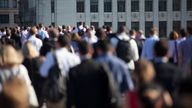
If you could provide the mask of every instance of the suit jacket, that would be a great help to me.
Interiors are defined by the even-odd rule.
[[[71,107],[75,106],[75,108],[112,108],[111,100],[113,96],[111,94],[112,92],[110,88],[111,86],[115,88],[112,90],[117,90],[116,86],[113,84],[115,84],[113,78],[112,80],[112,76],[108,70],[100,64],[99,64],[92,60],[83,60],[81,64],[71,69],[69,73],[69,77],[67,83],[67,96],[68,94],[67,103],[67,107],[69,108],[73,108]],[[112,93],[116,93],[118,92],[114,92]]]

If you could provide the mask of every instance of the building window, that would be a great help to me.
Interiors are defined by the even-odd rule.
[[[55,11],[55,4],[54,0],[51,0],[51,13],[54,13]]]
[[[118,12],[125,12],[125,0],[117,0],[118,8]]]
[[[167,0],[159,0],[159,11],[166,11],[167,9]]]
[[[139,22],[131,22],[131,29],[133,29],[137,31],[139,30]]]
[[[99,26],[99,23],[97,22],[91,22],[90,25],[95,27],[96,30]]]
[[[126,26],[126,22],[118,22],[118,28],[122,26]]]
[[[173,21],[173,30],[178,32],[179,34],[181,27],[181,21]]]
[[[145,33],[146,37],[149,37],[149,32],[150,30],[153,26],[153,22],[151,21],[146,21],[145,24]]]
[[[192,26],[192,21],[187,21],[187,26]]]
[[[112,0],[104,0],[104,12],[112,12]]]
[[[112,22],[104,22],[104,25],[107,26],[112,27]]]
[[[8,24],[9,22],[9,15],[7,14],[1,14],[0,17],[0,23],[3,24]]]
[[[19,24],[20,23],[19,16],[20,15],[16,14],[14,16],[14,23]]]
[[[17,0],[13,0],[13,6],[11,7],[16,8],[17,8]]]
[[[160,21],[159,24],[159,37],[167,37],[167,22],[165,21]]]
[[[153,0],[145,0],[145,12],[149,12],[153,11]]]
[[[134,12],[139,12],[139,0],[131,0],[131,11]]]
[[[180,11],[181,9],[181,0],[173,0],[173,11]]]
[[[192,0],[187,0],[187,11],[192,11]]]
[[[77,0],[77,2],[76,7],[77,5],[76,9],[78,9],[75,11],[80,12],[84,12],[85,10],[85,1],[83,0]]]
[[[90,0],[90,12],[98,12],[98,0]]]
[[[9,8],[9,1],[7,0],[0,0],[0,8]]]

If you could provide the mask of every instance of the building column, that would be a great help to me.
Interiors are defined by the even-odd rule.
[[[117,0],[112,0],[112,17],[113,15],[112,20],[112,25],[113,31],[117,31],[117,24],[118,20],[117,15],[117,7],[118,9],[117,4]]]
[[[153,26],[159,28],[159,7],[158,9],[159,5],[159,0],[153,0]],[[171,0],[167,0],[169,1]]]
[[[169,34],[173,29],[173,16],[172,18],[173,13],[172,8],[173,10],[173,4],[172,6],[173,2],[172,0],[167,0],[167,10],[168,14],[166,15],[168,15],[167,19],[168,17],[167,22],[167,37]]]
[[[140,26],[140,30],[146,31],[145,30],[145,1],[143,0],[139,0],[139,7],[140,11],[139,9],[140,14],[139,12],[140,16],[139,14],[140,19],[139,26]]]
[[[90,23],[90,0],[85,0],[85,25],[88,25],[89,27]]]
[[[104,25],[104,0],[98,0],[99,10],[98,9],[99,15],[99,25],[100,27]]]
[[[186,28],[187,24],[186,20],[187,22],[186,16],[187,12],[186,14],[187,10],[186,9],[187,6],[186,2],[188,2],[186,0],[182,0],[181,3],[181,28]]]
[[[126,4],[126,24],[129,29],[131,29],[131,0],[125,0]]]

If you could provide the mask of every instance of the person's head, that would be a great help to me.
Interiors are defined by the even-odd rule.
[[[22,49],[23,55],[25,58],[34,58],[39,56],[39,53],[36,49],[32,43],[33,42],[27,41],[24,45]]]
[[[192,34],[192,26],[188,26],[187,28],[187,32],[188,36],[191,36]]]
[[[11,36],[11,31],[12,30],[8,29],[6,31],[6,36]]]
[[[187,36],[186,31],[185,29],[181,29],[180,32],[180,36],[182,37],[186,37]]]
[[[154,46],[154,53],[156,57],[167,57],[169,48],[168,41],[166,39],[162,39],[158,41],[157,41]]]
[[[30,32],[31,36],[35,36],[37,33],[37,29],[34,25],[30,30]]]
[[[93,54],[93,50],[92,46],[85,41],[82,41],[78,43],[78,45],[80,56],[87,56],[91,58]]]
[[[95,34],[98,38],[102,40],[106,38],[107,36],[105,32],[102,28],[98,28],[96,31],[96,34]]]
[[[51,39],[57,39],[59,35],[59,31],[57,29],[53,28],[48,30],[48,34]]]
[[[60,48],[64,47],[69,49],[70,47],[70,39],[68,35],[66,34],[63,36],[59,36],[58,38],[56,47],[59,48]]]
[[[160,85],[156,84],[147,84],[149,85],[145,85],[142,89],[139,90],[139,97],[142,108],[159,108],[172,107],[173,104],[172,99],[169,93],[164,90]]]
[[[149,32],[150,36],[153,36],[158,34],[158,31],[156,27],[152,27],[154,28],[151,28]]]
[[[177,103],[176,107],[177,105],[177,108],[192,108],[192,101],[191,103],[192,97],[192,78],[190,77],[182,81],[181,82],[179,85],[179,87],[177,95],[178,95],[177,98],[176,103]]]
[[[111,44],[106,40],[99,40],[96,44],[96,49],[97,55],[100,55],[108,53],[111,51]]]
[[[172,40],[177,40],[179,38],[179,34],[175,31],[172,31],[169,36],[169,39]]]
[[[22,63],[23,59],[22,53],[21,53],[15,50],[17,49],[13,48],[13,46],[9,45],[3,45],[2,47],[1,45],[0,52],[0,68],[8,68],[13,67]]]
[[[127,32],[127,30],[126,26],[120,26],[118,29],[118,34],[120,34],[126,32]]]
[[[11,31],[11,33],[12,35],[17,33],[17,29],[16,28],[12,28]]]
[[[112,27],[108,26],[106,28],[106,32],[108,33],[112,33]]]
[[[43,28],[43,24],[41,23],[39,24],[38,25],[38,26],[40,29]]]
[[[153,80],[155,76],[155,71],[153,66],[152,63],[146,60],[138,60],[140,61],[136,62],[135,66],[134,77],[136,81],[138,84],[138,86],[145,84],[147,84],[153,81]]]
[[[25,82],[19,78],[15,77],[14,77],[10,79],[3,84],[1,93],[0,94],[0,108],[28,108],[29,105],[28,100],[28,96],[27,87]]]
[[[133,29],[129,31],[129,35],[132,36],[136,36],[136,31]]]
[[[72,33],[71,38],[72,41],[77,41],[77,42],[81,41],[81,38],[78,33]]]

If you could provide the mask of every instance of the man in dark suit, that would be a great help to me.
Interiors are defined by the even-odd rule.
[[[112,76],[108,69],[104,67],[104,65],[98,63],[91,59],[92,55],[92,48],[85,42],[81,42],[79,45],[80,54],[82,62],[81,64],[73,68],[69,71],[69,77],[67,81],[67,108],[115,108],[118,102],[118,90],[116,86]]]
[[[156,77],[155,79],[157,83],[161,84],[164,88],[170,92],[173,97],[174,90],[175,92],[176,87],[179,82],[181,78],[180,76],[182,75],[179,75],[183,72],[180,71],[180,69],[173,65],[168,62],[168,49],[169,49],[167,40],[163,40],[163,39],[155,43],[154,48],[155,59],[154,60],[154,65],[156,72]]]

